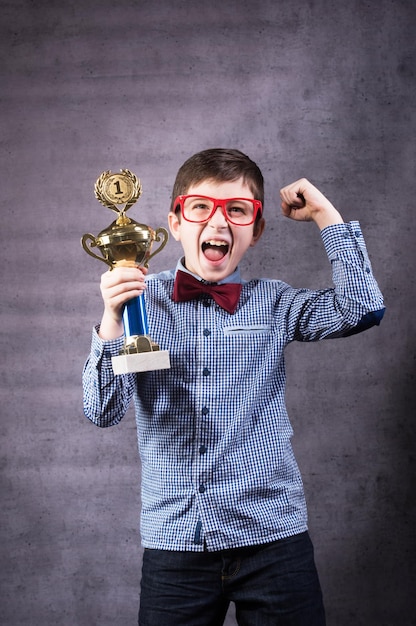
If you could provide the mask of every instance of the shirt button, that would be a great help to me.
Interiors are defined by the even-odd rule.
[[[361,232],[358,230],[355,231],[355,236],[358,237],[362,236],[361,235]]]
[[[203,407],[201,413],[202,411],[202,415],[206,416],[209,412],[209,411],[208,407]]]
[[[203,334],[203,335],[207,337],[208,336],[212,333],[211,332],[209,329],[204,329]]]
[[[200,493],[204,493],[206,489],[204,484],[200,484],[199,487],[199,491]]]
[[[206,453],[207,449],[205,445],[201,445],[199,449],[199,453],[202,455]]]
[[[349,232],[347,230],[345,233],[344,231],[343,237],[345,238],[349,238],[350,236]]]
[[[208,368],[204,368],[203,371],[203,375],[205,376],[209,376],[210,374],[210,370]]]

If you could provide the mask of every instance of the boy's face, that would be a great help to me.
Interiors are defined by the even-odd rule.
[[[170,212],[168,217],[170,230],[174,238],[181,242],[185,255],[185,264],[187,269],[206,281],[219,282],[234,272],[249,247],[254,246],[262,234],[264,227],[263,217],[255,224],[244,226],[234,225],[227,222],[221,209],[219,207],[209,221],[205,223],[194,223],[184,220],[181,215]],[[253,194],[241,178],[235,181],[219,182],[208,180],[192,186],[187,191],[187,196],[192,194],[207,196],[219,199],[232,198],[254,198]]]

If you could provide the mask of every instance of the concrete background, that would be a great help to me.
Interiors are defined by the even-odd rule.
[[[208,147],[231,146],[247,152],[262,167],[266,180],[267,233],[243,265],[245,276],[281,277],[296,286],[327,286],[330,274],[315,226],[290,222],[280,215],[278,188],[306,175],[338,206],[346,219],[359,219],[388,309],[381,327],[349,339],[320,344],[291,346],[288,351],[288,403],[295,431],[294,444],[305,481],[312,531],[330,626],[409,626],[415,623],[415,319],[415,49],[416,5],[413,0],[335,1],[323,0],[269,0],[155,1],[1,0],[1,280],[1,512],[0,623],[9,626],[87,626],[132,625],[136,623],[141,553],[138,528],[140,471],[132,412],[117,429],[99,430],[82,417],[80,375],[89,348],[91,327],[102,315],[98,281],[105,267],[85,254],[78,243],[83,232],[98,234],[113,218],[93,197],[93,185],[102,170],[130,167],[142,180],[144,192],[131,216],[153,226],[165,225],[172,184],[179,165],[194,152]],[[173,265],[180,251],[172,240],[150,267],[154,272]],[[226,624],[235,624],[231,611]]]

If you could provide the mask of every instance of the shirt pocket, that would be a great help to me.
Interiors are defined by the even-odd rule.
[[[271,332],[271,327],[268,325],[236,325],[234,326],[228,326],[223,328],[224,335],[230,337],[235,337],[240,336],[244,337],[264,335],[269,335]]]

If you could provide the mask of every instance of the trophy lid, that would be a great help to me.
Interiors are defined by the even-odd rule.
[[[146,225],[139,223],[129,217],[125,222],[120,224],[120,220],[118,219],[113,222],[110,226],[103,230],[97,235],[96,240],[98,246],[107,245],[117,245],[119,242],[124,244],[129,242],[142,243],[146,243],[154,240],[154,233],[153,229]]]

